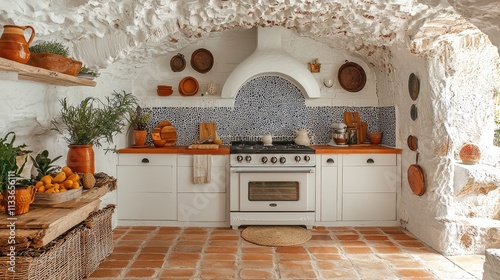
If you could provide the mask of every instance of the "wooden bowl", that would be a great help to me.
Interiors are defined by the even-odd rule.
[[[167,140],[165,139],[162,139],[158,140],[153,140],[153,142],[154,146],[159,148],[165,146],[165,145],[167,142]]]
[[[381,142],[382,132],[372,132],[374,133],[369,133],[368,136],[371,144],[379,144]]]
[[[194,78],[190,76],[183,78],[179,84],[179,93],[182,95],[186,96],[190,96],[194,95],[198,92],[199,88],[199,86],[198,81]]]

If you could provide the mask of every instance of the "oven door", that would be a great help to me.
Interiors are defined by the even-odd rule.
[[[239,187],[240,211],[314,211],[315,181],[314,168],[306,167],[293,167],[279,168],[276,167],[272,168],[241,168],[236,171],[239,175]]]

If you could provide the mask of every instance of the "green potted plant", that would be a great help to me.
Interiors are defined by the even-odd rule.
[[[135,146],[144,146],[146,142],[147,134],[147,122],[150,118],[150,114],[146,112],[139,106],[134,109],[129,111],[128,121],[131,126],[129,127],[133,129],[134,135]]]
[[[62,134],[69,146],[66,165],[75,172],[88,173],[94,174],[94,155],[93,146],[101,147],[103,142],[112,143],[115,135],[122,132],[127,122],[127,114],[137,106],[137,98],[130,93],[115,91],[111,97],[106,97],[105,102],[93,97],[86,98],[75,106],[68,104],[66,98],[60,100],[62,107],[60,113],[60,120],[56,119],[52,121],[55,130]]]
[[[14,132],[9,132],[2,138],[0,138],[0,192],[2,195],[1,203],[8,215],[17,215],[25,213],[29,211],[29,207],[34,199],[35,188],[31,185],[29,180],[19,178],[25,166],[26,158],[19,167],[17,156],[29,154],[31,151],[23,149],[27,146],[24,144],[15,146],[14,144],[16,137]]]
[[[70,75],[75,76],[79,73],[82,66],[82,62],[74,60],[68,57],[69,53],[68,47],[65,46],[60,42],[54,40],[52,41],[45,41],[29,47],[29,50],[31,54],[30,59],[27,64],[38,67]]]

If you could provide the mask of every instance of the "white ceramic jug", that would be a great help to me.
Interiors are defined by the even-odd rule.
[[[305,129],[301,129],[295,132],[297,135],[295,139],[295,143],[298,145],[310,146],[310,141],[307,130]]]

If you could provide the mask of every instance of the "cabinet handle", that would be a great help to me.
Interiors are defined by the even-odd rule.
[[[142,163],[149,163],[149,159],[147,158],[143,158],[142,161]]]
[[[374,160],[370,158],[367,160],[367,163],[374,163]]]
[[[328,158],[326,162],[329,163],[334,163],[334,160],[332,158]]]

